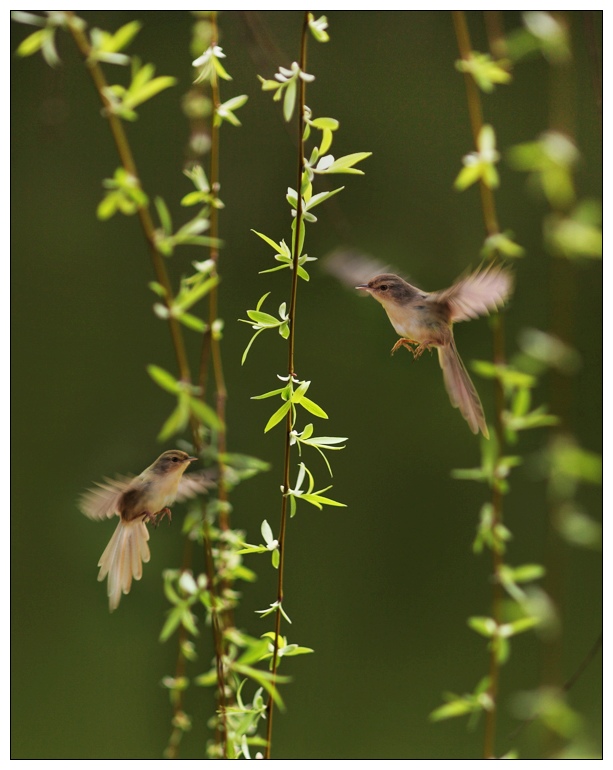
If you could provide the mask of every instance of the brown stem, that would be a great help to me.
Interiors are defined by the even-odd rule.
[[[484,758],[495,757],[495,742],[500,666],[495,648],[490,651],[489,673],[490,683],[488,691],[494,707],[487,711],[485,717]],[[484,122],[480,94],[477,86],[470,73],[464,73],[471,129],[475,146]],[[480,186],[481,203],[486,234],[490,236],[499,232],[499,228],[494,196],[491,189],[481,181]],[[466,17],[464,11],[452,11],[453,21],[461,59],[470,60],[472,48]],[[502,604],[503,596],[498,577],[502,563],[502,554],[493,548],[492,565],[494,580],[492,598],[492,616],[497,625],[502,622]],[[504,393],[500,382],[495,380],[495,427],[497,451],[497,458],[501,457],[504,438],[503,413],[504,407]],[[494,362],[501,365],[505,360],[504,330],[503,319],[496,315],[493,325]],[[492,527],[502,523],[503,517],[502,494],[496,484],[492,493],[493,518]]]
[[[295,373],[294,355],[295,349],[295,328],[298,275],[298,262],[300,255],[300,233],[303,215],[302,206],[302,176],[304,168],[304,118],[306,83],[301,77],[299,81],[298,114],[298,132],[297,205],[293,246],[293,262],[291,295],[289,309],[288,368],[290,379]],[[282,605],[285,556],[288,500],[287,492],[290,488],[290,474],[292,415],[292,409],[287,413],[284,458],[284,492],[282,496],[281,517],[279,536],[279,555],[277,597],[278,604]],[[281,621],[281,613],[278,606],[276,613],[272,663],[273,685],[275,685],[278,665],[278,655]],[[306,71],[308,23],[308,13],[305,11],[301,35],[299,67],[302,72]],[[267,709],[267,744],[265,754],[266,760],[271,757],[274,702],[271,696]]]
[[[484,11],[484,18],[489,47],[493,56],[497,58],[504,58],[507,54],[507,46],[504,34],[504,29],[502,13],[499,9],[494,11]]]
[[[142,187],[134,158],[121,121],[112,111],[112,106],[106,95],[108,84],[99,63],[90,59],[91,47],[83,28],[75,23],[69,23],[69,28],[75,42],[85,61],[104,109],[122,166],[138,183]],[[203,518],[205,530],[205,558],[209,592],[211,597],[213,622],[218,678],[218,697],[222,715],[224,756],[227,756],[227,732],[225,722],[225,687],[223,667],[223,639],[218,616],[218,597],[216,596],[214,578],[215,574],[209,533],[203,505]],[[165,305],[171,309],[174,295],[163,257],[157,248],[155,228],[147,205],[138,205],[137,212],[150,252],[157,281],[162,285],[165,291]],[[181,380],[187,384],[191,383],[191,374],[187,358],[183,336],[180,325],[176,319],[169,315],[170,331]],[[193,443],[197,450],[202,449],[197,422],[192,418],[191,423]],[[176,669],[181,675],[185,663],[181,651],[178,656]],[[174,704],[174,715],[182,708],[182,696]],[[185,554],[184,565],[190,565],[192,552]],[[171,756],[177,754],[179,746],[171,746]],[[216,373],[221,372],[221,362],[219,358]],[[215,217],[215,231],[212,236],[217,237],[217,220]],[[222,392],[226,394],[221,374]],[[73,12],[68,12],[69,20],[74,16]]]

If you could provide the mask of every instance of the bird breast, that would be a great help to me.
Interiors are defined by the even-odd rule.
[[[403,337],[418,342],[426,342],[431,344],[442,345],[449,341],[450,333],[450,326],[448,320],[448,312],[445,306],[428,300],[428,296],[415,299],[408,303],[401,304],[395,303],[386,303],[385,308],[389,318],[396,332]]]

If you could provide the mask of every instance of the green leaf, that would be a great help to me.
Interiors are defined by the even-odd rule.
[[[283,108],[284,117],[287,123],[291,120],[294,110],[296,99],[297,86],[296,79],[288,81],[285,93]]]
[[[160,387],[169,392],[175,394],[179,393],[181,389],[179,382],[167,371],[155,365],[147,365],[147,371],[150,376]]]
[[[234,97],[225,102],[221,106],[231,111],[233,111],[239,108],[245,104],[248,100],[248,95],[240,95],[235,97]]]
[[[500,629],[501,636],[505,638],[510,637],[529,630],[535,627],[539,622],[538,618],[534,617],[527,617],[525,618],[521,618],[510,623],[503,624]]]
[[[142,27],[141,22],[134,20],[124,25],[113,34],[105,47],[105,50],[116,52],[126,48],[138,33]]]
[[[338,129],[340,125],[339,121],[333,118],[327,117],[320,117],[312,120],[310,123],[313,127],[320,129],[328,129],[334,131]]]
[[[497,379],[505,386],[528,388],[533,388],[536,384],[536,378],[532,375],[520,371],[510,366],[501,364],[494,364],[488,361],[472,361],[471,366],[472,370],[483,377],[493,379]]]
[[[344,189],[344,187],[341,187],[334,190],[325,192],[319,193],[311,197],[309,201],[306,205],[306,209],[307,211],[318,205],[331,197]]]
[[[319,149],[320,153],[322,154],[326,153],[331,146],[333,139],[333,135],[332,131],[328,129],[324,129],[322,134],[322,138]]]
[[[327,18],[326,16],[322,16],[315,20],[313,13],[308,13],[308,26],[313,36],[317,42],[324,43],[329,41],[329,36],[326,30],[328,26]]]
[[[482,255],[486,257],[492,257],[498,252],[505,257],[514,259],[523,257],[525,253],[525,249],[514,241],[510,232],[496,233],[486,238],[482,251]]]
[[[146,84],[140,87],[138,91],[130,96],[129,103],[131,107],[137,106],[150,99],[162,91],[177,84],[177,79],[170,76],[161,76],[152,80]]]
[[[303,396],[299,402],[301,406],[311,413],[321,418],[328,419],[328,416],[324,410],[314,402],[307,397]]]
[[[252,345],[259,334],[265,330],[263,329],[258,329],[254,334],[247,345],[243,353],[241,360],[241,365],[243,365],[247,357],[249,351]]]
[[[21,42],[16,51],[16,54],[21,57],[29,56],[35,54],[42,46],[45,39],[49,34],[47,29],[43,28],[32,33]]]
[[[509,62],[505,61],[494,62],[489,54],[483,54],[473,51],[468,59],[460,60],[456,62],[456,67],[459,71],[471,74],[480,89],[487,93],[492,92],[496,84],[505,84],[511,81],[511,76],[508,70]]]
[[[247,314],[251,320],[262,326],[270,327],[274,327],[280,325],[280,320],[269,314],[261,311],[249,310]]]
[[[271,246],[275,251],[279,253],[283,253],[283,249],[280,244],[278,244],[267,236],[253,229],[251,231],[257,235]],[[265,297],[267,297],[270,292],[268,292],[260,302],[262,302]]]
[[[273,414],[268,421],[264,430],[265,434],[267,432],[284,418],[292,407],[292,403],[290,401],[286,401],[278,410],[276,410]]]
[[[460,191],[463,191],[472,185],[480,179],[482,175],[482,166],[478,163],[473,165],[465,166],[459,173],[454,183],[455,188]]]
[[[326,505],[334,507],[347,507],[346,504],[342,503],[316,493],[304,493],[299,498],[315,506],[321,510],[323,505]]]
[[[286,709],[278,689],[275,684],[284,683],[291,681],[289,677],[277,674],[273,676],[272,673],[234,662],[231,666],[232,670],[250,678],[266,690],[277,706],[281,711]]]
[[[175,435],[183,431],[187,425],[189,420],[189,409],[187,400],[184,398],[180,398],[176,407],[164,423],[157,439],[162,442]]]
[[[182,292],[175,302],[172,309],[174,313],[182,313],[190,308],[211,291],[219,282],[218,276],[215,275],[200,282],[191,289],[185,293]]]
[[[164,233],[169,237],[172,233],[172,220],[168,209],[164,201],[159,195],[154,200],[156,208]]]
[[[169,613],[160,634],[159,641],[164,642],[168,640],[179,626],[181,623],[181,619],[183,610],[181,606],[172,608]]]
[[[545,567],[541,564],[523,564],[519,567],[514,567],[512,571],[513,579],[518,583],[527,583],[533,580],[538,580],[544,576],[545,572]]]
[[[204,333],[208,326],[203,320],[198,317],[188,313],[184,312],[177,316],[177,318],[182,324],[196,332]]]
[[[475,616],[468,618],[468,622],[470,628],[485,637],[490,638],[495,635],[498,627],[496,623],[492,618],[486,617],[479,617]]]
[[[189,398],[189,405],[192,412],[201,422],[216,430],[220,430],[223,428],[223,424],[216,413],[210,406],[199,399],[195,398]]]
[[[287,386],[267,392],[266,393],[251,397],[251,400],[259,400],[275,396],[280,394],[287,390]]]
[[[452,701],[439,707],[432,712],[429,717],[431,721],[439,721],[464,715],[473,712],[475,709],[474,705],[470,702],[461,698]]]
[[[359,152],[347,155],[337,159],[326,169],[325,173],[343,173],[364,174],[363,171],[353,168],[356,164],[371,156],[373,152]]]

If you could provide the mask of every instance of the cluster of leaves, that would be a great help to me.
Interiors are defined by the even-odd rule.
[[[232,729],[226,736],[227,756],[249,756],[249,746],[259,741],[248,736],[255,731],[256,715],[263,713],[263,691],[282,704],[269,672],[252,666],[259,659],[267,664],[270,657],[270,639],[254,640],[219,621],[235,608],[239,595],[233,587],[237,580],[252,581],[256,575],[243,564],[241,552],[245,533],[215,526],[221,511],[228,515],[232,506],[212,493],[207,501],[194,501],[182,527],[186,537],[201,544],[206,540],[215,565],[211,574],[193,575],[189,570],[168,570],[164,576],[164,592],[172,606],[159,637],[164,642],[178,634],[182,659],[189,662],[197,660],[195,641],[199,634],[199,616],[204,613],[206,621],[223,632],[214,666],[214,685],[237,694],[227,701],[233,705],[226,722]],[[129,22],[113,33],[94,28],[89,31],[85,22],[72,12],[49,12],[45,17],[16,11],[14,20],[40,27],[20,44],[18,54],[24,57],[40,51],[50,66],[60,63],[56,48],[56,30],[65,29],[72,31],[92,73],[105,107],[103,114],[114,121],[135,121],[138,107],[176,83],[175,77],[156,77],[154,66],[124,52],[142,28],[140,22]],[[248,456],[218,452],[215,435],[224,428],[217,413],[205,402],[202,388],[153,364],[147,370],[153,381],[177,400],[158,437],[161,442],[182,434],[189,427],[208,442],[201,454],[205,464],[222,468],[225,491],[269,467],[266,463]],[[171,258],[178,247],[218,248],[222,242],[206,234],[210,227],[210,212],[224,204],[212,190],[203,168],[196,165],[185,172],[195,188],[180,200],[183,207],[198,207],[195,215],[175,230],[169,208],[161,196],[153,197],[160,227],[145,233],[158,254]],[[174,295],[165,279],[149,283],[157,299],[152,309],[159,319],[178,323],[201,335],[207,333],[219,341],[224,323],[218,318],[207,324],[196,312],[196,307],[218,284],[215,260],[193,261],[194,274],[182,277],[178,291]],[[97,209],[98,218],[105,221],[118,213],[132,215],[149,209],[151,199],[136,176],[128,146],[119,147],[122,164],[103,184],[106,192]],[[172,745],[175,749],[183,733],[191,728],[191,718],[182,710],[182,694],[191,682],[186,676],[164,678],[174,708]],[[201,69],[196,79],[198,83],[231,79],[220,61],[225,55],[213,42],[193,64]],[[235,113],[248,99],[243,94],[216,106],[214,122],[241,125]],[[100,64],[129,66],[128,84],[105,85]],[[253,679],[259,688],[247,710],[240,691],[247,678]],[[284,642],[278,647],[286,656],[309,651]],[[210,684],[206,673],[196,678],[198,684]],[[184,447],[193,453],[195,447],[186,443]],[[249,724],[244,723],[249,710]]]
[[[290,301],[281,302],[276,316],[262,309],[271,292],[263,293],[254,309],[246,311],[248,318],[239,320],[250,325],[254,332],[245,349],[242,359],[243,364],[256,338],[267,330],[275,330],[290,346],[290,360],[294,360],[292,328],[294,322],[295,294],[299,278],[308,283],[310,277],[306,266],[315,259],[304,251],[307,224],[316,223],[315,208],[341,191],[342,187],[315,193],[313,186],[316,177],[339,173],[363,174],[356,166],[372,153],[355,153],[336,158],[329,153],[339,121],[330,117],[315,117],[299,96],[305,91],[299,85],[314,82],[314,76],[302,70],[296,61],[288,68],[280,67],[273,79],[260,78],[263,90],[273,92],[273,100],[283,102],[283,114],[286,121],[292,120],[297,104],[301,114],[302,134],[299,151],[303,160],[298,189],[288,188],[286,197],[292,219],[289,243],[284,239],[276,240],[258,231],[252,231],[273,250],[276,265],[260,272],[267,273],[283,270],[292,271],[292,295]],[[299,428],[298,421],[305,412],[320,419],[328,419],[326,411],[308,396],[312,381],[300,379],[291,371],[285,376],[277,375],[284,385],[252,398],[257,400],[280,399],[282,403],[272,411],[263,430],[267,432],[279,425],[284,425],[287,451],[284,478],[289,480],[291,448],[296,447],[300,455],[305,448],[314,449],[323,459],[331,476],[332,471],[326,452],[342,449],[346,437],[316,436],[314,425],[310,422]],[[288,505],[290,518],[296,514],[299,499],[321,510],[325,506],[341,507],[345,505],[327,496],[330,487],[317,488],[313,474],[301,460],[294,484],[281,484],[281,493],[283,497],[282,522]],[[267,519],[261,525],[262,544],[243,543],[240,554],[270,554],[273,568],[280,569],[282,564],[284,525],[276,535]],[[275,673],[282,657],[310,652],[310,648],[288,643],[276,630],[265,635],[270,641],[271,670]],[[327,18],[307,15],[307,27],[318,42],[327,42]],[[292,623],[282,604],[281,595],[265,609],[257,612],[262,617],[275,616],[277,630],[281,617]],[[314,134],[318,140],[309,153],[304,145]]]
[[[602,257],[602,207],[600,202],[589,199],[578,200],[574,175],[581,160],[579,149],[570,137],[559,131],[550,130],[541,134],[536,140],[520,144],[509,149],[507,159],[512,168],[527,173],[529,187],[542,193],[553,211],[543,219],[544,242],[552,254],[571,260],[598,259]],[[528,56],[541,54],[554,66],[567,64],[572,58],[570,31],[563,16],[544,11],[529,11],[522,14],[524,25],[509,35],[508,43],[509,57],[517,63]]]
[[[602,209],[600,203],[590,199],[577,201],[574,178],[574,171],[580,160],[580,154],[575,144],[566,135],[553,131],[549,131],[542,134],[536,141],[524,143],[511,148],[508,153],[508,161],[514,169],[528,173],[528,181],[531,187],[541,191],[553,210],[544,220],[544,238],[550,252],[558,256],[573,260],[598,259],[602,257]]]
[[[534,141],[514,146],[505,155],[511,167],[527,173],[530,186],[543,194],[553,210],[544,220],[544,240],[552,254],[574,260],[599,258],[602,254],[601,207],[593,201],[577,201],[574,172],[581,157],[572,139],[558,132],[548,131]],[[507,597],[501,604],[502,617],[473,616],[468,619],[468,626],[486,640],[497,665],[502,665],[509,659],[511,638],[530,629],[549,637],[558,632],[558,622],[553,602],[537,582],[545,576],[545,568],[539,564],[510,565],[504,561],[512,533],[496,515],[492,502],[482,505],[473,548],[476,554],[488,549],[496,554],[494,579]],[[516,446],[523,430],[557,427],[561,420],[544,406],[533,407],[533,394],[540,376],[552,369],[569,376],[579,370],[579,353],[553,335],[526,328],[519,337],[520,351],[510,364],[476,361],[472,368],[483,377],[496,381],[504,396],[505,407],[500,416],[504,445]],[[584,450],[570,437],[554,433],[538,461],[556,511],[555,527],[571,543],[597,549],[601,540],[600,526],[577,504],[576,495],[579,484],[600,484],[602,473],[601,456]],[[525,12],[523,29],[511,34],[508,40],[509,59],[516,62],[530,53],[541,52],[554,65],[570,59],[570,39],[564,20],[544,11]],[[538,719],[561,738],[576,738],[581,732],[581,718],[569,707],[563,691],[543,689],[515,696],[515,712],[522,720]],[[520,455],[504,453],[495,436],[490,442],[483,441],[480,467],[452,471],[455,478],[488,484],[498,496],[508,494],[511,471],[522,463]],[[454,186],[461,191],[478,182],[493,191],[500,182],[495,165],[499,159],[493,127],[484,124],[477,139],[477,151],[466,156]],[[471,694],[445,694],[446,703],[432,712],[431,719],[437,721],[469,714],[473,722],[480,714],[497,708],[491,696],[492,679],[484,677]],[[459,70],[472,76],[481,90],[491,92],[495,85],[509,82],[511,61],[495,62],[488,56],[474,52],[456,65]],[[523,256],[523,249],[514,242],[510,233],[496,233],[487,237],[482,253],[485,258]]]
[[[372,154],[368,152],[353,153],[336,159],[331,154],[325,155],[332,143],[333,133],[339,126],[339,122],[332,118],[313,118],[309,109],[305,107],[305,122],[304,141],[310,137],[312,128],[320,130],[322,135],[320,143],[312,149],[309,159],[305,160],[301,180],[300,205],[300,217],[297,217],[299,198],[298,192],[292,188],[288,188],[286,199],[291,208],[292,223],[291,228],[291,248],[284,239],[277,242],[263,233],[252,230],[275,251],[274,259],[281,264],[259,272],[268,273],[285,269],[296,270],[298,277],[308,282],[310,277],[304,265],[317,259],[303,252],[306,231],[305,222],[313,223],[317,221],[311,210],[343,190],[343,187],[314,194],[312,182],[315,176],[335,173],[356,174],[364,174],[354,166]],[[271,292],[266,292],[259,300],[255,309],[246,311],[250,319],[239,319],[244,323],[250,324],[255,331],[243,354],[242,361],[244,363],[251,347],[258,335],[265,330],[276,329],[283,339],[288,339],[290,319],[287,310],[287,303],[283,302],[279,308],[279,319],[261,310],[263,304]],[[293,248],[297,248],[298,254],[293,253]],[[298,238],[295,237],[298,226]]]
[[[511,75],[509,71],[510,62],[508,60],[494,61],[490,55],[472,51],[469,58],[465,60],[457,60],[456,67],[460,72],[469,73],[474,79],[481,90],[487,93],[492,92],[497,84],[504,84],[509,83],[511,79]]]
[[[285,706],[275,683],[290,681],[287,677],[279,676],[274,680],[269,670],[257,666],[262,662],[269,664],[272,653],[269,633],[256,639],[232,626],[222,624],[224,652],[220,666],[219,660],[215,657],[206,670],[193,676],[165,677],[162,681],[174,706],[182,701],[182,693],[193,684],[199,687],[220,687],[220,678],[229,697],[223,716],[225,738],[224,746],[212,741],[209,746],[209,755],[230,758],[250,757],[250,747],[261,748],[266,742],[257,735],[258,723],[265,713],[264,691],[281,707]],[[186,660],[195,664],[198,659],[195,641],[199,635],[197,607],[204,612],[207,625],[214,625],[237,605],[238,594],[228,586],[238,580],[253,580],[256,576],[242,564],[237,545],[244,538],[244,533],[230,530],[222,531],[214,530],[212,534],[225,558],[225,569],[215,576],[215,585],[211,586],[205,573],[195,576],[188,570],[167,570],[164,574],[164,590],[171,607],[160,636],[160,641],[166,641],[181,629],[180,640],[182,653]],[[174,728],[185,732],[191,728],[191,719],[182,709],[174,718]],[[312,652],[307,648],[290,645],[285,640],[279,647],[283,655],[297,655]],[[186,521],[192,537],[196,528],[200,529],[199,537],[203,537],[201,517],[194,516]],[[250,703],[244,701],[243,690],[248,681],[252,681],[256,688]]]
[[[488,502],[482,506],[473,547],[475,554],[488,550],[497,553],[500,557],[494,578],[504,590],[508,598],[504,605],[505,619],[496,621],[493,617],[475,616],[468,619],[469,627],[488,640],[488,647],[499,665],[506,663],[510,654],[510,641],[512,637],[532,629],[545,631],[557,623],[551,603],[543,590],[535,583],[545,575],[544,566],[537,564],[509,565],[503,560],[513,533],[495,517],[492,503]],[[518,364],[498,365],[480,360],[472,367],[484,377],[498,380],[503,389],[508,407],[503,413],[503,420],[506,444],[516,445],[520,431],[556,425],[559,419],[548,413],[545,405],[531,410],[532,391],[537,385],[537,376],[521,370]],[[483,441],[481,465],[476,468],[453,470],[452,475],[455,479],[476,481],[485,484],[502,494],[510,492],[509,480],[512,470],[523,462],[521,456],[502,454],[494,433],[489,441]],[[450,695],[445,696],[447,703],[433,711],[430,719],[437,721],[470,713],[473,720],[481,713],[495,707],[488,693],[490,679],[486,676],[472,693],[460,696]],[[524,359],[518,357],[520,364]]]

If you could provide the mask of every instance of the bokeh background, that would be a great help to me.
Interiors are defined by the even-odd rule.
[[[146,375],[147,363],[174,369],[168,328],[152,314],[151,264],[136,218],[95,219],[103,179],[112,175],[119,162],[91,82],[67,35],[58,36],[62,66],[52,71],[39,56],[12,62],[12,366],[13,374],[12,497],[12,753],[14,757],[161,757],[170,729],[169,699],[159,680],[174,671],[175,645],[156,641],[168,606],[162,592],[161,571],[181,561],[180,526],[162,527],[152,534],[152,561],[112,617],[95,566],[115,524],[90,522],[76,510],[75,498],[92,481],[117,472],[140,472],[163,448],[155,438],[173,403]],[[296,366],[330,416],[325,433],[350,436],[346,451],[333,454],[334,495],[347,509],[301,510],[289,527],[285,604],[292,618],[289,640],[315,648],[317,654],[293,659],[283,667],[295,680],[284,690],[288,711],[275,719],[275,757],[476,757],[481,753],[481,727],[470,733],[463,719],[433,725],[427,718],[445,691],[468,692],[487,671],[486,641],[467,628],[467,616],[489,614],[490,558],[470,552],[485,487],[451,479],[450,469],[478,465],[479,445],[447,398],[436,358],[388,354],[396,336],[378,304],[346,289],[314,265],[310,285],[300,284]],[[315,113],[340,119],[333,152],[373,151],[362,176],[333,179],[347,188],[308,231],[308,254],[318,257],[347,244],[396,266],[426,290],[445,287],[469,265],[477,265],[484,231],[477,189],[458,195],[452,187],[462,156],[472,149],[464,84],[453,64],[458,57],[451,17],[445,12],[329,12],[331,43],[310,43],[309,71],[317,75],[306,100]],[[286,349],[277,335],[260,336],[244,367],[239,362],[251,330],[237,321],[269,289],[274,307],[288,297],[288,273],[257,275],[270,265],[271,251],[250,232],[251,227],[278,239],[289,236],[286,188],[295,182],[294,148],[277,106],[256,80],[297,58],[301,12],[263,12],[258,16],[284,55],[274,62],[257,49],[245,15],[229,11],[221,15],[222,42],[233,81],[222,85],[222,98],[248,93],[239,129],[224,124],[222,135],[222,277],[219,314],[225,319],[223,351],[228,387],[229,448],[269,460],[272,470],[240,486],[233,495],[233,524],[258,543],[261,520],[278,521],[282,452],[281,432],[262,433],[271,404],[249,398],[270,389],[286,366]],[[145,25],[130,49],[180,83],[140,108],[140,119],[127,127],[146,191],[163,196],[180,223],[179,199],[191,188],[181,172],[189,128],[179,106],[191,80],[190,14],[177,12],[97,12],[84,15],[90,25],[113,30],[135,17]],[[546,204],[526,190],[526,178],[500,163],[499,219],[528,250],[517,266],[517,289],[506,319],[508,349],[513,352],[521,328],[548,328],[552,286],[550,257],[543,250],[541,227]],[[601,268],[592,264],[576,270],[575,338],[584,365],[572,381],[571,425],[583,447],[601,450]],[[598,636],[601,622],[601,557],[597,551],[563,547],[563,636],[561,673],[569,677]],[[515,68],[513,83],[484,98],[486,119],[495,126],[500,148],[533,139],[549,125],[549,67],[539,57]],[[571,14],[576,62],[576,135],[583,158],[576,180],[581,196],[601,196],[601,132],[590,72],[583,15]],[[528,464],[515,472],[504,515],[514,535],[508,558],[512,564],[545,561],[546,491]],[[544,649],[533,633],[516,639],[502,678],[498,750],[506,751],[515,722],[509,708],[511,694],[540,685]],[[258,583],[244,586],[237,623],[255,636],[271,626],[253,613],[274,601],[276,576],[266,560],[253,556],[246,562],[260,573]],[[595,747],[601,739],[601,662],[598,654],[571,693],[571,704],[584,716]],[[212,702],[210,692],[193,687],[185,703],[196,724],[182,745],[182,757],[202,756]],[[464,361],[492,356],[487,320],[459,326],[456,337]],[[202,254],[184,249],[168,265],[175,280]],[[528,460],[544,445],[544,432],[525,435],[519,448]],[[468,14],[475,49],[486,50],[482,15]],[[524,757],[541,751],[538,733],[527,729],[520,740]],[[601,492],[588,489],[582,496],[592,515],[599,517]],[[475,380],[491,419],[493,403],[490,382]],[[12,24],[12,51],[33,28]],[[507,30],[520,26],[518,14],[503,15]],[[551,398],[546,381],[536,394],[539,402]],[[190,353],[196,361],[198,339],[190,335]],[[206,651],[193,673],[209,668]]]

